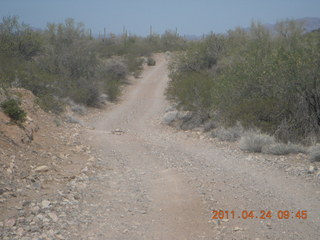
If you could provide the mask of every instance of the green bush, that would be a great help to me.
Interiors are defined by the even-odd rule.
[[[31,27],[19,21],[18,17],[4,17],[0,23],[0,87],[22,87],[32,91],[38,98],[38,103],[44,110],[59,113],[64,109],[60,99],[69,98],[75,102],[91,106],[98,106],[101,94],[108,94],[110,100],[114,101],[120,93],[121,85],[126,83],[128,73],[138,77],[142,71],[143,57],[150,56],[153,52],[180,49],[185,48],[186,42],[176,33],[168,31],[162,35],[153,34],[146,38],[130,35],[125,32],[121,37],[111,34],[98,39],[92,37],[89,30],[81,23],[77,23],[72,19],[67,19],[62,23],[49,23],[45,30],[35,30]]]
[[[14,99],[9,99],[5,101],[1,104],[1,108],[2,107],[4,113],[8,115],[13,121],[17,121],[22,122],[25,120],[26,116],[26,114],[22,108],[21,110],[20,103],[20,102]]]
[[[56,97],[49,94],[41,94],[43,95],[39,95],[37,100],[36,101],[36,102],[43,110],[47,112],[51,112],[57,114],[59,114],[64,111],[64,105],[60,99]]]
[[[126,55],[125,58],[125,62],[128,68],[128,71],[133,74],[134,77],[138,78],[140,75],[142,70],[143,60],[142,58],[137,58],[136,56],[132,55]]]
[[[156,64],[156,62],[153,58],[149,57],[148,57],[147,61],[147,65],[150,66],[155,66]]]
[[[318,145],[311,147],[308,152],[309,152],[309,160],[312,162],[320,162],[320,146]]]
[[[169,99],[177,102],[182,107],[187,110],[198,112],[202,115],[206,115],[206,114],[212,105],[211,96],[212,92],[211,91],[214,87],[214,83],[210,77],[206,74],[192,72],[188,74],[182,74],[178,75],[172,79],[169,83],[169,87],[167,89],[166,94]]]
[[[200,110],[204,117],[214,112],[222,125],[232,126],[239,122],[245,128],[259,129],[285,142],[297,142],[306,139],[311,135],[320,136],[320,87],[319,83],[320,69],[320,31],[305,34],[302,27],[293,21],[285,21],[279,23],[274,33],[258,23],[253,23],[249,31],[238,29],[229,31],[227,35],[221,36],[211,35],[200,41],[194,43],[184,52],[177,55],[172,62],[170,68],[170,81],[168,86],[167,95],[169,99],[177,102],[182,107],[195,112]]]
[[[120,93],[121,89],[120,90],[121,83],[119,81],[113,80],[112,81],[108,81],[105,87],[105,91],[108,97],[108,100],[114,102],[112,101],[116,101]]]

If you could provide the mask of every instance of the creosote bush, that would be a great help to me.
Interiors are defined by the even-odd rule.
[[[21,109],[19,101],[14,99],[6,99],[1,105],[2,108],[4,113],[8,115],[13,121],[23,122],[25,120],[26,116],[26,114],[23,109]]]

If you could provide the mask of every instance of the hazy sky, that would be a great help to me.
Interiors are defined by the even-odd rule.
[[[179,34],[194,34],[199,35],[213,31],[218,33],[222,33],[237,26],[248,27],[252,20],[257,20],[263,23],[274,23],[279,20],[290,18],[315,17],[320,17],[320,0],[0,0],[0,16],[11,16],[15,15],[19,16],[21,21],[37,28],[44,28],[48,22],[52,22],[59,23],[70,17],[75,19],[78,22],[82,22],[95,33],[103,32],[104,26],[108,32],[121,33],[124,25],[132,34],[147,35],[151,24],[155,33],[162,33],[167,29],[173,29],[178,28]]]

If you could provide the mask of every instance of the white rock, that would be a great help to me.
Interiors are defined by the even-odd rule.
[[[48,166],[44,165],[37,167],[33,170],[36,172],[45,172],[49,171],[50,168]]]
[[[22,236],[24,232],[24,229],[20,227],[19,229],[18,227],[17,234],[20,236]]]
[[[40,209],[40,207],[39,206],[35,206],[31,208],[31,211],[34,213],[38,213]]]
[[[41,203],[42,208],[48,208],[51,202],[47,200],[43,200]]]
[[[49,215],[48,216],[54,221],[52,222],[57,222],[58,221],[58,217],[55,213],[51,212],[47,214]]]
[[[314,166],[310,166],[308,170],[308,173],[311,174],[315,172],[316,168]]]
[[[5,225],[6,227],[10,227],[10,228],[14,226],[15,226],[16,222],[15,219],[11,218],[11,219],[6,220]]]
[[[242,231],[243,229],[239,227],[236,226],[234,229],[234,231]]]

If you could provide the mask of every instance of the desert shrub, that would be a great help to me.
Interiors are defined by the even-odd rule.
[[[57,114],[59,114],[64,111],[64,105],[62,101],[59,98],[48,93],[46,94],[42,94],[38,95],[38,99],[36,99],[36,103],[40,106],[40,108],[47,112],[51,112]]]
[[[41,52],[43,45],[43,40],[39,32],[34,31],[31,27],[25,24],[19,22],[19,18],[17,16],[9,17],[3,17],[2,21],[0,24],[0,51],[2,55],[12,58],[20,58],[26,60],[30,60],[40,52]]]
[[[217,123],[214,119],[210,119],[210,117],[204,124],[203,129],[206,133],[207,132],[213,129],[217,128]]]
[[[160,47],[162,51],[175,51],[183,49],[186,45],[186,41],[182,38],[180,37],[176,31],[168,30],[163,34],[161,35],[160,42]]]
[[[320,91],[319,78],[320,66],[319,62],[320,56],[320,32],[305,33],[300,25],[292,21],[279,22],[276,31],[272,32],[258,23],[253,23],[249,31],[238,29],[229,32],[224,36],[210,36],[198,42],[193,43],[186,51],[178,54],[171,63],[170,70],[170,81],[168,86],[167,95],[169,99],[177,102],[183,107],[191,111],[200,111],[206,113],[215,112],[219,117],[220,122],[231,126],[239,122],[246,128],[258,129],[271,135],[275,135],[280,140],[286,142],[299,142],[311,135],[320,135]]]
[[[212,105],[211,96],[212,93],[211,90],[213,87],[214,83],[210,77],[206,74],[192,72],[188,74],[180,74],[176,76],[169,82],[169,86],[166,92],[167,97],[171,100],[178,102],[180,106],[187,110],[198,112],[205,115],[209,110]]]
[[[149,57],[148,57],[147,61],[147,65],[150,66],[155,66],[156,64],[156,62],[153,58]]]
[[[178,111],[174,110],[172,111],[170,111],[166,112],[163,118],[163,122],[166,124],[170,124],[174,122],[176,119],[177,121],[178,115]]]
[[[320,160],[320,146],[318,145],[311,147],[308,152],[309,154],[309,160],[312,162],[319,162]]]
[[[304,147],[300,145],[290,143],[286,144],[282,143],[273,143],[275,144],[267,145],[262,147],[262,152],[267,154],[280,155],[286,155],[290,154],[305,153],[306,151]]]
[[[241,138],[239,144],[241,150],[248,152],[258,152],[256,153],[262,152],[262,148],[275,143],[275,141],[273,137],[269,135],[253,132],[248,132],[243,136]]]
[[[127,66],[125,62],[126,60],[122,58],[113,58],[100,65],[99,69],[97,73],[97,77],[102,83],[103,92],[108,95],[108,99],[109,101],[113,101],[117,100],[118,96],[120,95],[121,89],[121,85],[124,84],[129,71]]]
[[[85,107],[81,105],[75,104],[75,103],[71,105],[71,110],[75,113],[79,114],[80,115],[84,115],[85,113]]]
[[[234,142],[238,140],[242,135],[244,130],[243,129],[240,125],[236,125],[236,126],[228,128],[220,127],[214,130],[212,134],[215,137],[222,141],[227,141]]]
[[[115,80],[119,80],[123,79],[127,76],[128,72],[128,70],[127,66],[123,60],[121,59],[112,59],[106,63],[104,67],[106,72],[109,76],[110,77]]]
[[[69,98],[78,103],[93,106],[99,106],[99,96],[106,93],[113,102],[120,93],[121,85],[125,83],[128,73],[138,77],[142,71],[143,57],[150,56],[153,52],[172,49],[181,49],[186,43],[178,34],[169,31],[162,35],[153,34],[146,38],[130,35],[125,32],[120,37],[113,34],[95,40],[82,23],[78,23],[71,19],[67,19],[62,23],[49,23],[46,29],[36,31],[28,25],[19,22],[18,17],[4,17],[0,23],[0,87],[21,87],[31,90],[38,98],[38,103],[44,110],[56,113],[61,112],[63,108],[60,99]]]
[[[81,120],[80,120],[74,116],[70,115],[66,115],[65,118],[66,122],[70,123],[81,124],[82,124]]]
[[[100,101],[99,100],[100,91],[99,84],[89,80],[83,79],[78,82],[78,86],[68,91],[68,96],[77,103],[82,104],[89,106],[95,107],[99,106]]]
[[[133,76],[138,77],[140,76],[142,70],[143,60],[142,58],[137,58],[136,56],[132,55],[126,55],[125,58],[125,62],[128,68],[128,70]]]
[[[13,121],[17,121],[22,122],[25,120],[26,116],[26,114],[24,110],[20,107],[20,103],[18,100],[14,99],[10,98],[12,99],[8,99],[3,102],[2,102],[1,106],[3,110],[3,112],[9,116]]]
[[[115,80],[111,80],[107,82],[105,86],[105,91],[108,97],[108,100],[112,102],[117,100],[118,97],[121,91],[121,83],[119,81]]]

